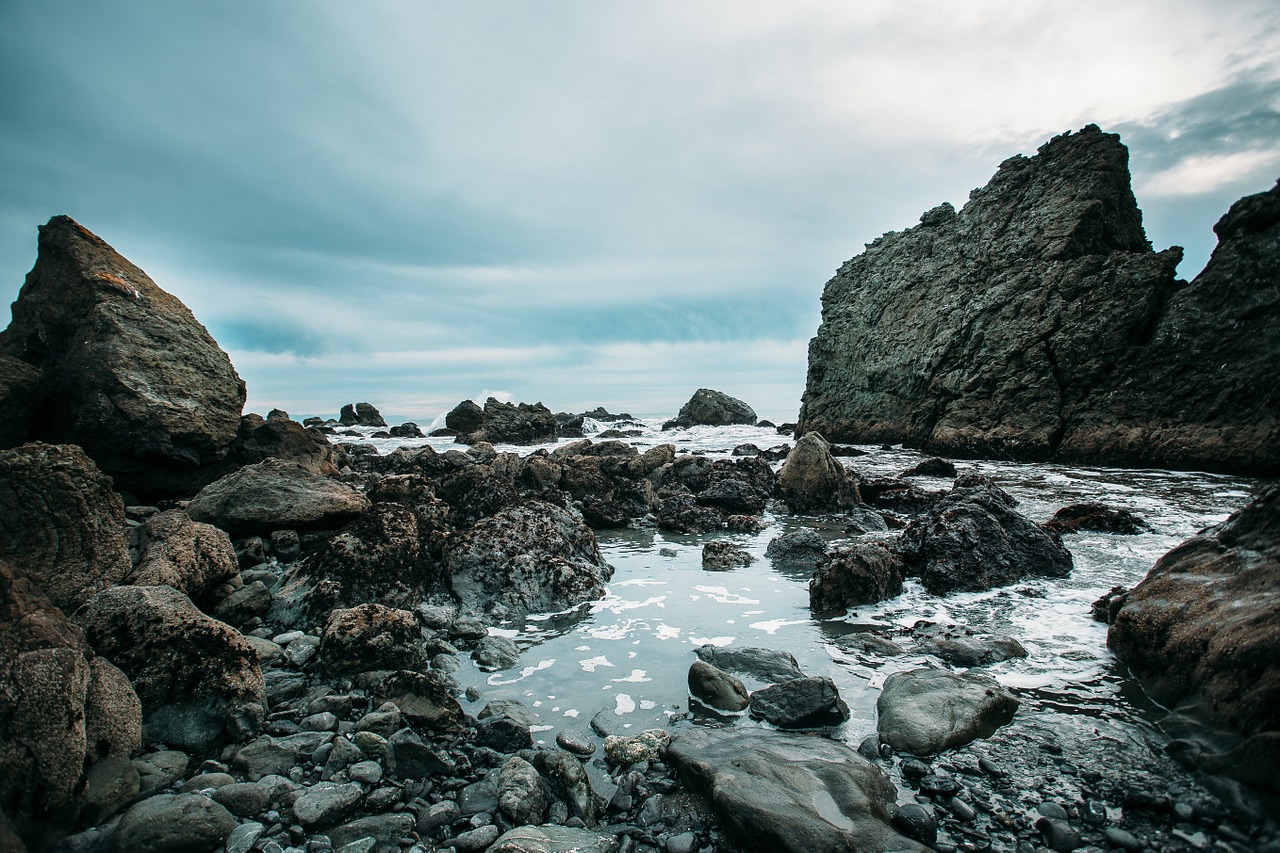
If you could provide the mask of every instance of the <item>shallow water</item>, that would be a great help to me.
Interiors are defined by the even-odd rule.
[[[834,734],[855,745],[875,730],[875,700],[886,675],[932,662],[912,653],[883,662],[844,652],[832,641],[855,630],[900,631],[923,619],[1016,636],[1030,655],[984,669],[1037,707],[1148,728],[1152,707],[1106,647],[1106,627],[1090,618],[1090,605],[1114,586],[1132,587],[1173,546],[1246,504],[1256,481],[1202,473],[1108,469],[985,461],[959,461],[956,468],[986,474],[1018,500],[1021,513],[1041,522],[1065,505],[1089,500],[1131,510],[1151,524],[1152,532],[1135,536],[1089,533],[1064,536],[1075,566],[1068,579],[1033,579],[999,590],[935,597],[911,580],[900,597],[835,618],[814,618],[807,607],[809,571],[775,565],[763,555],[772,538],[807,525],[836,543],[852,541],[839,517],[795,517],[767,512],[762,533],[683,535],[647,528],[597,532],[602,552],[615,571],[607,597],[565,613],[536,616],[521,623],[494,626],[524,648],[523,660],[517,669],[488,674],[466,665],[458,674],[464,686],[475,685],[484,691],[472,714],[493,698],[520,698],[543,721],[534,738],[549,745],[560,728],[584,729],[598,711],[619,729],[634,732],[656,726],[720,723],[725,719],[689,710],[686,675],[701,644],[767,647],[791,652],[808,674],[831,676],[854,716]],[[678,451],[724,456],[746,441],[765,449],[789,441],[769,428],[723,427],[660,432],[660,419],[646,419],[641,437],[626,439],[642,450],[660,443],[675,443]],[[867,477],[896,475],[922,459],[915,451],[864,446],[865,455],[842,460]],[[714,572],[701,569],[701,546],[712,539],[733,540],[756,558],[750,566]],[[399,446],[429,444],[441,451],[461,448],[448,439],[410,440],[337,437],[337,441],[366,441],[385,453]],[[946,489],[951,480],[923,477],[912,480],[925,489]],[[528,453],[535,448],[499,446],[498,450]],[[589,431],[615,426],[589,423]],[[749,690],[764,686],[745,678]],[[762,725],[742,718],[736,724]]]

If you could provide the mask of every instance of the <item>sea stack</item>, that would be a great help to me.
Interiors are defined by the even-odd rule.
[[[218,466],[235,444],[246,388],[227,356],[189,309],[101,239],[67,216],[56,216],[40,229],[38,258],[12,308],[13,322],[0,338],[0,399],[22,410],[6,412],[3,436],[9,447],[30,440],[81,445],[102,471],[114,477],[117,488],[148,496],[190,494],[219,473]]]
[[[973,192],[960,212],[947,203],[925,213],[917,227],[884,235],[843,266],[824,288],[822,323],[813,341],[798,432],[819,431],[832,442],[905,443],[945,455],[1210,470],[1264,476],[1280,473],[1280,241],[1280,187],[1241,200],[1214,226],[1220,240],[1207,267],[1189,284],[1174,275],[1182,254],[1178,246],[1156,253],[1147,241],[1130,180],[1127,150],[1118,137],[1091,125],[1048,141],[1035,156],[1006,159],[988,185]]]

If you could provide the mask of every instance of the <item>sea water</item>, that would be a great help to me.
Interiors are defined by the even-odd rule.
[[[1135,536],[1092,532],[1063,536],[1075,566],[1068,579],[1033,578],[996,590],[937,597],[910,580],[901,596],[835,617],[814,617],[807,606],[810,570],[773,563],[764,553],[771,539],[804,527],[815,529],[835,547],[868,538],[849,534],[840,516],[790,516],[782,505],[770,504],[761,533],[678,534],[640,523],[628,529],[596,531],[602,553],[615,570],[605,597],[562,613],[538,614],[490,630],[513,639],[523,651],[521,664],[492,674],[466,665],[457,674],[463,685],[479,687],[481,698],[467,709],[474,714],[493,698],[519,699],[539,716],[534,740],[550,745],[561,728],[584,729],[592,718],[620,733],[690,725],[766,725],[741,717],[733,719],[690,705],[686,675],[700,645],[771,648],[792,653],[806,674],[831,676],[853,714],[834,734],[855,746],[875,729],[875,702],[886,675],[939,662],[913,653],[904,630],[922,620],[1014,636],[1029,655],[983,668],[1026,701],[1060,712],[1108,718],[1122,725],[1149,727],[1154,709],[1106,647],[1106,626],[1090,618],[1091,603],[1114,587],[1137,584],[1162,554],[1203,528],[1219,522],[1247,502],[1257,481],[1202,473],[957,460],[958,471],[985,474],[1018,500],[1020,512],[1039,523],[1069,503],[1097,502],[1135,512],[1152,530]],[[764,450],[790,441],[772,429],[737,426],[662,431],[660,418],[639,421],[640,435],[623,439],[641,451],[668,442],[680,452],[728,458],[736,446],[749,442]],[[864,455],[841,460],[866,477],[895,476],[922,460],[922,454],[907,449],[858,446]],[[867,659],[841,649],[834,640],[854,631],[880,631],[909,650],[907,656]],[[750,566],[707,572],[701,565],[702,546],[712,540],[730,540],[755,557]],[[462,448],[450,439],[369,439],[370,428],[334,440],[374,444],[383,454],[401,446],[431,445],[438,451]],[[912,477],[920,488],[946,490],[949,478]],[[537,448],[499,445],[496,450],[528,454]],[[617,426],[587,421],[587,435]],[[745,677],[748,690],[765,685]]]

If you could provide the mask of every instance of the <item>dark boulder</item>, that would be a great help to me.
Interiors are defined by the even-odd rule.
[[[870,604],[900,595],[903,588],[902,582],[905,565],[900,557],[885,544],[876,542],[856,545],[834,551],[820,559],[809,583],[810,609],[816,613],[830,612],[865,604]]]
[[[39,389],[44,375],[39,369],[21,360],[0,352],[0,448],[11,447],[22,444],[30,433],[30,421],[39,400]]]
[[[601,597],[612,570],[602,558],[593,532],[579,519],[561,507],[535,500],[506,507],[452,537],[446,549],[444,561],[450,572],[453,590],[465,607],[481,610],[500,608],[510,615],[562,611],[580,603]]]
[[[315,546],[307,556],[286,570],[276,590],[269,619],[279,627],[302,628],[324,624],[331,609],[371,603],[409,610],[424,600],[449,595],[449,582],[441,558],[449,530],[438,518],[433,519],[417,509],[398,503],[378,503],[369,511]]]
[[[753,556],[743,548],[731,542],[722,540],[715,540],[704,544],[701,559],[703,570],[720,571],[750,565],[754,560]]]
[[[227,356],[185,306],[99,238],[66,216],[56,216],[40,229],[38,258],[14,304],[12,325],[0,335],[0,353],[22,361],[42,372],[34,396],[39,400],[29,415],[27,438],[79,445],[122,488],[140,494],[189,494],[214,477],[235,442],[246,389]],[[18,385],[29,400],[33,392],[25,378]]]
[[[39,849],[71,828],[88,805],[85,779],[97,769],[114,774],[125,786],[125,800],[138,792],[137,772],[133,772],[131,793],[122,769],[113,769],[114,759],[127,759],[141,745],[141,713],[139,701],[126,676],[104,658],[94,656],[84,636],[24,572],[0,560],[0,768],[0,811],[13,820],[32,849]]]
[[[744,402],[721,392],[703,388],[696,391],[690,399],[680,410],[676,417],[663,424],[663,429],[704,425],[717,426],[739,424],[755,425],[757,418],[755,412]]]
[[[1144,580],[1114,603],[1107,642],[1155,700],[1168,707],[1181,706],[1185,713],[1244,739],[1234,755],[1214,756],[1212,771],[1228,773],[1244,781],[1280,789],[1280,750],[1274,747],[1280,724],[1280,606],[1274,593],[1280,583],[1280,487],[1271,486],[1225,522],[1185,542],[1160,558]]]
[[[771,560],[786,564],[815,566],[831,549],[826,539],[812,529],[805,528],[784,534],[771,540],[766,549],[766,557]]]
[[[794,656],[785,651],[751,647],[720,647],[708,644],[697,648],[695,652],[700,659],[723,670],[753,677],[769,683],[776,683],[804,677],[805,673],[800,668]]]
[[[389,432],[392,437],[401,438],[424,438],[424,434],[418,424],[407,420],[406,422],[390,427]]]
[[[446,415],[445,420],[446,428],[464,436],[477,432],[482,428],[484,420],[484,410],[472,400],[464,400]]]
[[[782,729],[803,729],[839,725],[850,718],[849,708],[840,696],[835,684],[828,676],[796,678],[757,690],[751,694],[749,708],[751,716],[762,719]]]
[[[1129,180],[1128,151],[1116,136],[1091,125],[1045,142],[1034,157],[1010,157],[959,212],[944,204],[907,231],[886,234],[841,268],[823,290],[823,321],[810,346],[808,377],[798,426],[838,441],[905,443],[936,453],[1148,467],[1175,467],[1266,475],[1280,472],[1280,388],[1274,381],[1275,354],[1280,347],[1280,186],[1237,202],[1215,227],[1220,242],[1208,265],[1189,285],[1175,277],[1182,250],[1152,251]]]
[[[910,573],[919,576],[927,590],[937,596],[956,591],[977,591],[1013,583],[1027,576],[1066,577],[1072,569],[1072,556],[1053,536],[1016,511],[1014,499],[989,480],[979,475],[967,475],[957,479],[953,490],[927,513],[913,520],[904,531],[896,547],[906,562]]]
[[[265,707],[265,685],[254,648],[235,629],[200,612],[185,595],[167,586],[117,586],[99,592],[75,615],[94,650],[120,667],[129,677],[142,704],[144,725],[149,739],[196,752],[209,749],[227,736],[251,731],[262,721]]]
[[[931,457],[902,472],[898,477],[921,476],[926,476],[954,478],[958,475],[954,463],[939,457]]]
[[[234,535],[248,535],[283,529],[335,528],[367,511],[371,505],[368,499],[345,484],[315,474],[296,462],[269,459],[255,465],[247,466],[207,486],[199,492],[187,507],[187,513],[194,520],[212,524]]]
[[[795,513],[837,512],[861,502],[857,485],[843,466],[830,452],[830,446],[820,434],[809,432],[800,438],[785,460],[777,478],[779,493]]]
[[[337,472],[333,462],[334,448],[322,431],[304,427],[281,412],[273,411],[268,419],[264,420],[257,414],[250,413],[242,416],[234,450],[229,460],[226,473],[230,473],[237,468],[258,463],[270,458],[295,462],[316,474],[327,475]]]
[[[739,679],[699,659],[691,665],[687,677],[690,694],[703,704],[718,710],[733,712],[741,711],[748,707],[750,697],[748,691]]]
[[[360,402],[353,405],[348,403],[342,407],[339,419],[339,425],[346,426],[387,427],[386,423],[376,408],[372,404],[365,402]]]
[[[121,583],[131,569],[122,499],[112,491],[112,483],[78,446],[35,443],[0,452],[0,559],[7,560],[28,574],[59,607],[72,611],[99,590]]]
[[[418,669],[426,665],[427,655],[417,620],[412,612],[367,602],[348,609],[334,610],[329,616],[321,638],[320,651],[325,668],[330,674],[340,676],[370,670]]]
[[[1045,528],[1059,534],[1073,533],[1081,531],[1105,532],[1126,535],[1135,535],[1150,531],[1150,526],[1134,513],[1126,509],[1109,507],[1096,503],[1083,503],[1070,505],[1057,510],[1052,518],[1043,524]]]
[[[927,849],[892,830],[888,810],[897,796],[894,786],[877,766],[843,744],[828,739],[742,728],[720,729],[695,728],[678,735],[667,752],[668,761],[678,769],[684,782],[713,808],[733,842],[746,848],[795,853],[842,853],[846,851],[923,851]]]
[[[555,441],[557,437],[557,427],[555,415],[542,403],[505,403],[491,397],[486,400],[482,412],[482,422],[478,429],[464,430],[454,424],[462,422],[456,418],[453,424],[446,417],[446,425],[459,431],[459,440],[471,444],[482,442],[525,445]],[[467,418],[470,413],[469,408],[463,418]]]

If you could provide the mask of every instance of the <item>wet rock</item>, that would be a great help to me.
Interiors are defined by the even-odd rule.
[[[552,825],[540,826],[519,826],[501,835],[488,849],[488,853],[613,853],[617,848],[616,837],[610,834],[599,834],[586,829]]]
[[[337,527],[366,512],[371,505],[368,499],[345,484],[316,475],[298,463],[269,459],[263,462],[245,467],[207,486],[199,492],[187,507],[187,514],[194,520],[212,524],[234,535],[265,533],[278,529],[305,529]]]
[[[1027,650],[1014,638],[1002,635],[984,634],[966,626],[942,625],[921,621],[916,623],[911,632],[919,649],[926,654],[932,654],[956,666],[969,667],[984,666],[1012,658],[1027,657]]]
[[[451,573],[453,590],[465,606],[479,610],[501,604],[509,615],[560,611],[604,595],[604,584],[613,574],[601,555],[594,535],[586,525],[562,508],[540,501],[530,501],[503,509],[451,539],[444,558]]]
[[[141,714],[139,702],[125,676],[104,658],[94,658],[83,635],[24,573],[0,561],[0,694],[6,698],[0,704],[0,767],[0,806],[29,841],[35,842],[48,831],[55,836],[69,829],[82,809],[94,820],[106,816],[132,794],[117,796],[122,784],[131,784],[133,794],[139,789],[138,776],[127,757],[141,745]]]
[[[217,788],[211,797],[239,818],[247,818],[260,814],[268,808],[271,798],[271,791],[268,787],[250,782],[236,782]]]
[[[223,844],[236,825],[235,817],[223,807],[204,795],[191,793],[181,794],[163,794],[144,799],[130,808],[121,819],[112,838],[111,850],[120,853],[127,851],[144,850],[159,853],[186,853],[190,851],[209,850]]]
[[[749,694],[742,682],[733,676],[699,659],[692,664],[688,673],[689,692],[702,703],[712,708],[730,712],[745,710],[749,702]]]
[[[401,438],[424,438],[425,436],[418,424],[413,422],[406,421],[404,423],[390,427],[389,431],[392,437]]]
[[[499,771],[498,796],[498,809],[516,825],[537,824],[542,823],[549,801],[549,793],[546,785],[533,765],[524,759],[513,755],[506,759]]]
[[[141,556],[129,577],[128,583],[141,586],[172,586],[196,602],[206,602],[212,599],[224,584],[239,585],[239,566],[234,547],[225,532],[211,525],[194,522],[182,510],[171,510],[151,516],[141,527],[144,544]]]
[[[1081,531],[1105,532],[1126,535],[1135,535],[1150,531],[1150,526],[1138,516],[1126,509],[1109,507],[1096,503],[1083,503],[1070,505],[1057,510],[1052,518],[1044,523],[1044,527],[1059,534],[1073,533]]]
[[[589,828],[597,825],[599,815],[604,811],[604,804],[592,785],[590,778],[579,759],[561,750],[540,750],[534,753],[533,763],[548,784],[554,795],[566,805],[570,816],[581,821]]]
[[[271,606],[272,598],[269,588],[261,581],[254,582],[236,590],[219,602],[214,612],[216,618],[231,625],[242,625],[250,619],[266,613]],[[274,656],[282,651],[278,646]]]
[[[130,678],[142,704],[144,723],[149,739],[195,751],[207,750],[230,733],[248,733],[256,728],[265,713],[265,684],[254,649],[236,630],[200,612],[185,595],[167,586],[146,587],[120,586],[98,592],[76,616],[95,650],[118,665]]]
[[[496,841],[501,834],[500,829],[494,825],[487,825],[461,833],[454,839],[453,846],[461,853],[478,853],[487,849]]]
[[[494,635],[488,635],[478,641],[472,651],[472,658],[482,670],[489,671],[508,669],[519,663],[520,659],[520,649],[510,638]]]
[[[703,547],[701,560],[703,569],[719,571],[750,565],[754,560],[751,554],[744,549],[728,541],[718,540],[706,543]]]
[[[56,606],[71,612],[98,591],[122,582],[130,569],[123,503],[112,490],[112,483],[78,446],[30,444],[12,450],[0,450],[0,559],[12,563],[36,583]]]
[[[926,849],[891,829],[888,808],[895,799],[895,788],[879,769],[845,745],[825,739],[748,729],[695,729],[676,738],[667,754],[670,762],[678,768],[685,783],[710,803],[734,842],[748,846],[795,853],[856,849],[871,850],[922,851]]]
[[[283,737],[262,735],[237,750],[231,762],[233,767],[242,772],[251,782],[256,782],[268,776],[283,775],[309,757],[320,747],[333,742],[334,734],[326,732],[305,732]]]
[[[1280,580],[1280,487],[1268,486],[1254,501],[1219,525],[1183,543],[1160,558],[1144,580],[1123,597],[1108,632],[1108,644],[1130,668],[1155,700],[1169,707],[1183,705],[1188,716],[1232,732],[1242,743],[1224,752],[1209,743],[1204,770],[1275,789],[1280,787],[1280,753],[1275,732],[1280,726],[1280,612],[1273,592]]]
[[[341,823],[353,813],[363,794],[360,786],[352,783],[342,783],[319,782],[305,790],[293,803],[292,809],[297,821],[309,830],[322,829]]]
[[[829,552],[829,546],[826,540],[814,530],[806,528],[784,534],[771,540],[766,550],[766,557],[777,562],[793,565],[807,565],[816,566],[819,560]]]
[[[778,474],[778,491],[794,513],[837,512],[861,502],[857,486],[846,470],[831,453],[829,443],[815,431],[801,437],[788,455]]]
[[[1014,499],[988,479],[979,475],[967,475],[957,479],[953,490],[927,513],[912,521],[904,531],[896,547],[912,573],[917,574],[930,594],[942,595],[955,591],[976,591],[1013,583],[1026,576],[1065,577],[1071,572],[1071,556],[1056,539],[1016,511]]]
[[[684,533],[704,533],[717,532],[725,526],[725,516],[717,509],[698,505],[694,496],[686,494],[679,494],[662,498],[657,509],[657,521],[660,529]]]
[[[1090,615],[1094,620],[1108,624],[1112,622],[1119,607],[1123,605],[1124,599],[1128,592],[1128,588],[1116,585],[1091,605]]]
[[[371,688],[371,694],[380,701],[391,701],[400,711],[405,721],[414,727],[451,731],[457,730],[461,725],[465,715],[448,687],[444,686],[433,675],[409,671],[399,671],[379,680]]]
[[[921,462],[897,475],[901,478],[913,476],[926,476],[954,478],[958,475],[954,463],[939,457],[932,457]]]
[[[823,322],[810,348],[810,367],[798,429],[821,431],[835,440],[903,442],[932,451],[990,458],[1047,459],[1142,467],[1228,470],[1257,475],[1277,470],[1277,415],[1272,396],[1222,393],[1222,375],[1245,387],[1267,387],[1274,367],[1280,302],[1257,296],[1276,285],[1277,188],[1239,201],[1217,225],[1220,242],[1209,265],[1188,285],[1176,279],[1180,250],[1151,251],[1130,185],[1128,152],[1118,137],[1091,126],[1050,139],[1034,157],[1011,157],[957,214],[948,204],[928,213],[919,226],[879,238],[825,286]]]
[[[930,809],[917,803],[910,803],[905,805],[894,808],[892,812],[892,825],[906,836],[931,847],[936,843],[938,826],[937,821]]]
[[[605,738],[604,745],[605,757],[614,764],[625,767],[644,761],[652,762],[659,759],[671,740],[670,734],[661,729],[650,729],[633,736],[610,735]]]
[[[334,849],[339,850],[362,839],[373,838],[377,845],[393,848],[397,847],[400,839],[406,837],[413,831],[415,820],[411,813],[400,812],[366,816],[327,830],[327,834]]]
[[[377,604],[362,604],[352,608],[335,610],[328,619],[321,639],[320,652],[327,670],[337,675],[380,669],[417,669],[426,665],[427,659],[416,617],[409,611],[390,608]]]
[[[528,727],[539,725],[540,721],[537,715],[522,702],[515,699],[494,699],[487,703],[477,716],[481,720],[492,716],[505,715]]]
[[[881,741],[890,745],[895,751],[931,755],[990,735],[1011,720],[1019,704],[1016,698],[988,676],[971,673],[958,674],[940,670],[921,669],[898,673],[887,678],[877,703],[878,731]]]
[[[563,729],[556,734],[556,744],[568,752],[579,757],[588,757],[595,752],[596,744],[586,732],[574,729]]]
[[[38,258],[13,306],[13,321],[0,338],[0,352],[41,371],[35,389],[26,386],[25,397],[39,399],[40,418],[30,420],[27,438],[78,444],[120,488],[139,494],[189,494],[209,479],[235,441],[246,390],[226,355],[180,301],[158,287],[146,274],[68,216],[54,216],[40,231]]]
[[[228,836],[225,844],[227,853],[248,853],[254,846],[266,828],[264,824],[253,821],[238,824]]]
[[[681,427],[690,427],[700,425],[720,426],[734,424],[745,424],[754,425],[757,420],[756,414],[747,404],[740,400],[718,391],[704,388],[697,390],[676,416],[663,424],[663,430]]]
[[[829,612],[860,605],[878,602],[901,594],[903,573],[906,567],[902,559],[885,544],[876,542],[859,544],[831,552],[819,561],[809,585],[809,608],[816,613]]]
[[[133,763],[139,774],[140,782],[140,792],[145,793],[167,787],[185,774],[189,761],[187,754],[176,750],[160,750],[134,759]]]
[[[697,648],[695,652],[700,659],[723,670],[760,679],[767,682],[774,683],[800,678],[805,675],[792,655],[785,651],[750,647],[720,647],[708,644]]]
[[[530,748],[534,743],[528,726],[504,715],[488,717],[478,722],[476,729],[476,741],[479,745],[491,748],[501,753],[508,754],[524,749]]]
[[[366,603],[375,603],[409,611],[426,598],[445,594],[448,584],[439,554],[449,530],[441,518],[432,518],[417,509],[397,503],[377,503],[367,512],[324,540],[307,557],[286,570],[276,595],[270,621],[281,626],[304,626],[324,622],[330,609]]]
[[[750,716],[763,719],[780,728],[787,729],[811,728],[837,725],[849,719],[850,713],[849,708],[841,698],[835,684],[829,677],[822,676],[788,680],[756,691],[750,697]]]
[[[1042,817],[1035,822],[1035,827],[1041,834],[1047,847],[1056,853],[1069,853],[1082,845],[1080,833],[1067,820]]]
[[[866,631],[859,631],[838,637],[834,641],[836,645],[845,650],[875,657],[895,657],[906,653],[904,649],[896,643],[889,639],[880,635]]]

